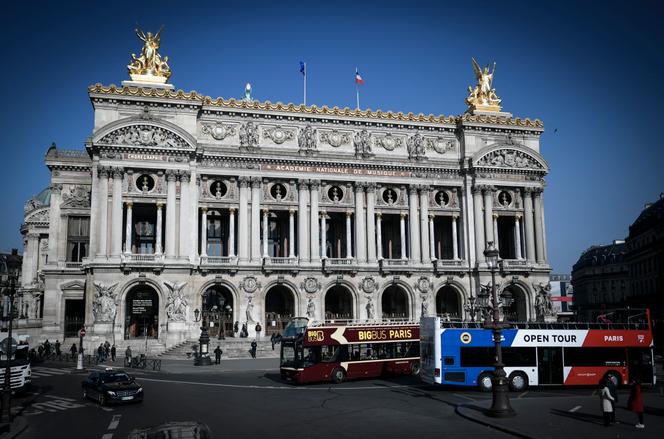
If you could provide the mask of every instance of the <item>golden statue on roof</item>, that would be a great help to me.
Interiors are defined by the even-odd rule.
[[[490,73],[488,64],[483,70],[473,57],[472,59],[472,65],[477,81],[477,85],[473,88],[468,86],[469,95],[465,101],[470,110],[493,112],[500,112],[501,108],[500,104],[501,100],[496,94],[495,90],[492,86],[493,77],[496,68],[496,64],[494,61],[493,69]]]
[[[144,43],[141,53],[139,57],[132,53],[132,59],[130,63],[127,67],[132,81],[140,82],[157,83],[164,84],[171,75],[171,71],[168,62],[168,56],[162,58],[158,52],[160,45],[160,35],[163,27],[154,35],[150,32],[144,33],[140,28],[135,30],[136,34]]]

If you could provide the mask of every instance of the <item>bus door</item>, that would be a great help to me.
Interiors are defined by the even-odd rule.
[[[654,384],[654,370],[652,348],[627,348],[628,360],[629,381],[638,380],[642,383]]]
[[[563,362],[562,347],[538,347],[538,378],[539,384],[563,384]]]

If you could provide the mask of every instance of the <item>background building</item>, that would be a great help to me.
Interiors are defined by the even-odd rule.
[[[458,116],[423,116],[253,101],[249,93],[243,100],[213,98],[193,92],[173,91],[166,79],[137,73],[145,63],[140,61],[123,87],[95,85],[88,90],[94,111],[94,126],[84,152],[50,147],[44,160],[51,173],[50,187],[27,203],[24,226],[25,246],[23,292],[36,298],[30,312],[40,320],[40,338],[69,339],[83,323],[89,330],[85,342],[96,346],[103,340],[156,352],[200,335],[195,310],[217,309],[216,328],[232,329],[233,322],[246,323],[251,334],[258,321],[266,336],[281,329],[292,316],[305,316],[315,320],[415,320],[434,313],[458,320],[475,314],[479,289],[491,281],[483,252],[488,242],[497,242],[502,261],[497,278],[501,294],[511,299],[505,316],[518,321],[534,320],[533,297],[549,280],[543,210],[544,177],[549,170],[540,153],[541,121],[515,118],[501,110],[494,90],[470,92],[468,113]],[[480,100],[483,92],[488,96],[486,106]]]
[[[571,275],[567,274],[551,274],[550,279],[551,290],[550,293],[553,307],[557,315],[559,320],[571,320],[574,314],[573,309],[573,305],[574,295],[571,280]]]

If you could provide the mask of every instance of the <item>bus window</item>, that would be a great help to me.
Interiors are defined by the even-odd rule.
[[[502,349],[503,363],[508,366],[537,366],[536,355],[536,348],[526,347],[507,347]]]
[[[596,366],[625,366],[626,358],[625,348],[582,347],[576,348],[564,348],[564,362],[565,366],[579,366],[583,367]]]
[[[339,346],[322,346],[321,351],[320,362],[327,363],[337,361],[337,357],[339,350]]]
[[[460,350],[460,367],[481,367],[492,366],[495,362],[495,347],[462,347]]]

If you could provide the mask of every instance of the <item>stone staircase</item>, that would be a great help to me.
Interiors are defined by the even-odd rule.
[[[223,359],[251,358],[249,351],[251,347],[252,338],[238,338],[228,337],[224,340],[218,340],[215,338],[211,338],[209,347],[210,351],[210,356],[214,359],[214,350],[219,345],[223,351],[222,358]],[[157,357],[161,359],[180,360],[193,359],[194,346],[198,348],[198,339],[195,339],[183,342],[167,350]],[[271,342],[268,340],[257,341],[257,358],[278,358],[280,351],[280,345],[276,344],[273,352]],[[191,357],[187,357],[187,353],[191,353]]]

